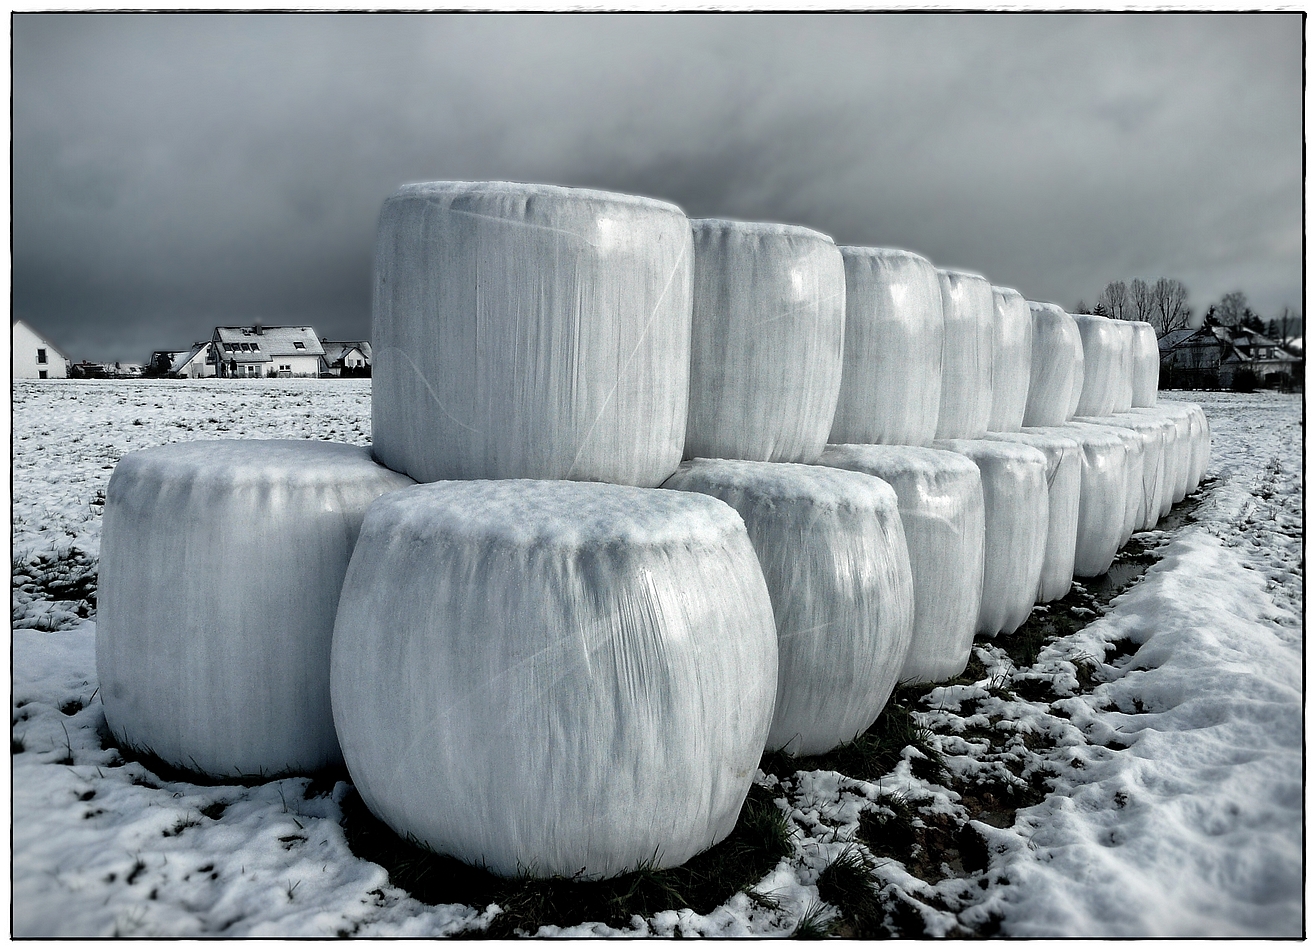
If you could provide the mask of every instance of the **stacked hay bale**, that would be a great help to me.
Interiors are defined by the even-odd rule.
[[[97,650],[107,721],[120,744],[220,777],[308,772],[344,761],[369,808],[403,836],[502,874],[616,875],[642,864],[677,865],[730,833],[764,748],[817,754],[849,740],[876,720],[897,682],[938,682],[965,670],[975,637],[1008,634],[1079,578],[1104,573],[1133,530],[1150,527],[1203,478],[1210,431],[1198,406],[1155,404],[1155,339],[1148,326],[1065,312],[902,250],[844,246],[801,226],[686,218],[677,206],[653,199],[544,185],[436,182],[401,187],[381,210],[374,280],[373,451],[324,443],[196,442],[124,456],[107,490]]]

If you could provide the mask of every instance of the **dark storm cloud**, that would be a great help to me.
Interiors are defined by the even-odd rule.
[[[691,215],[802,222],[847,243],[905,247],[1065,306],[1094,297],[1109,279],[1167,275],[1186,281],[1198,311],[1225,292],[1242,288],[1263,316],[1301,302],[1301,20],[1297,15],[1031,16],[996,15],[730,16],[16,16],[14,22],[14,313],[41,328],[75,357],[135,358],[205,336],[216,322],[311,322],[325,335],[357,336],[368,332],[368,281],[376,216],[382,200],[402,181],[512,178],[622,190],[674,200]]]

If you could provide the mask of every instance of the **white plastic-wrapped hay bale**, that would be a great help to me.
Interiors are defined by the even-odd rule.
[[[686,429],[691,323],[691,233],[688,220],[677,206],[646,198],[595,191],[505,182],[432,182],[404,186],[385,201],[379,221],[374,278],[372,416],[374,452],[381,463],[420,480],[523,477],[606,481],[654,487],[680,464]]]
[[[1032,316],[1028,303],[1018,291],[1008,288],[992,287],[994,306],[992,373],[992,407],[988,424],[988,432],[1015,432],[1022,427],[1027,403],[1032,361]]]
[[[963,671],[969,659],[982,593],[982,574],[985,524],[982,482],[977,466],[964,456],[931,448],[878,445],[828,445],[818,464],[870,474],[884,480],[895,490],[909,551],[914,600],[914,630],[907,658],[900,674],[900,682],[934,682],[949,679]]]
[[[1201,406],[1197,404],[1189,404],[1192,413],[1190,419],[1194,445],[1188,488],[1189,492],[1196,491],[1205,475],[1209,463],[1211,440],[1209,420]]]
[[[990,637],[1014,631],[1027,620],[1037,597],[1046,550],[1048,521],[1047,458],[1038,448],[1020,443],[982,439],[976,440],[938,440],[933,447],[964,455],[978,466],[982,482],[985,515],[984,564],[981,602],[975,632]]]
[[[915,253],[894,249],[842,246],[846,287],[844,363],[837,406],[828,443],[928,445],[935,437],[941,396],[942,353],[945,330],[940,283],[934,265]]]
[[[1046,544],[1036,598],[1038,603],[1046,603],[1065,596],[1072,584],[1080,505],[1081,479],[1080,447],[1074,438],[1028,430],[1008,433],[989,433],[983,438],[1024,444],[1040,450],[1047,457],[1047,529]]]
[[[1032,329],[1030,380],[1023,423],[1024,427],[1053,426],[1062,425],[1072,415],[1071,400],[1076,387],[1081,393],[1083,370],[1083,359],[1081,339],[1072,317],[1057,305],[1029,301]]]
[[[1133,389],[1137,355],[1135,351],[1137,344],[1137,334],[1132,323],[1117,319],[1112,319],[1119,343],[1119,351],[1120,360],[1116,370],[1114,404],[1112,413],[1120,413],[1128,411],[1133,406]]]
[[[414,483],[374,462],[366,448],[314,441],[231,441],[182,442],[124,455],[115,467],[106,494],[98,588],[97,667],[107,723],[121,745],[155,755],[172,765],[220,777],[306,773],[342,762],[329,703],[330,646],[340,589],[365,510],[377,496]]]
[[[684,455],[694,457],[812,463],[823,450],[831,427],[841,380],[845,317],[845,274],[841,255],[829,235],[798,226],[710,219],[693,219],[693,321],[690,363],[690,390]]]
[[[1077,417],[1069,424],[1077,428],[1090,427],[1111,431],[1125,443],[1125,470],[1124,509],[1119,544],[1121,548],[1128,542],[1135,530],[1139,529],[1147,515],[1147,499],[1144,482],[1144,468],[1148,452],[1154,449],[1151,435],[1143,431],[1108,424],[1109,417]]]
[[[1176,438],[1174,442],[1174,459],[1168,466],[1171,479],[1171,495],[1173,504],[1182,501],[1190,489],[1194,467],[1194,453],[1199,449],[1194,437],[1199,435],[1198,428],[1192,422],[1192,411],[1187,404],[1162,401],[1156,407],[1131,409],[1129,413],[1156,419],[1170,420],[1176,426]]]
[[[1128,323],[1134,333],[1131,407],[1151,407],[1156,405],[1157,394],[1159,383],[1159,363],[1160,357],[1157,337],[1154,328],[1150,323],[1136,321]]]
[[[1129,485],[1126,443],[1116,431],[1089,425],[1067,424],[1059,427],[1038,427],[1036,432],[1070,438],[1078,443],[1080,451],[1080,500],[1073,575],[1080,578],[1098,576],[1107,572],[1122,543]],[[1035,431],[1026,427],[1023,432]]]
[[[1142,438],[1141,494],[1137,508],[1139,520],[1136,530],[1146,530],[1154,527],[1162,515],[1162,508],[1168,513],[1169,499],[1169,483],[1167,479],[1167,441],[1173,438],[1175,427],[1159,420],[1133,414],[1127,411],[1107,417],[1077,417],[1072,421],[1101,424],[1136,431]]]
[[[935,438],[978,438],[986,432],[992,409],[992,385],[993,329],[995,321],[995,305],[990,283],[982,275],[952,270],[938,270],[945,328],[942,362],[941,390]]]
[[[913,594],[909,555],[895,492],[887,483],[866,474],[814,465],[700,459],[684,463],[662,487],[711,495],[734,507],[742,517],[766,579],[776,622],[779,656],[775,711],[766,749],[806,755],[825,752],[856,737],[874,722],[894,689],[908,652],[913,629]]]
[[[1083,383],[1078,403],[1071,416],[1109,416],[1115,411],[1121,397],[1121,377],[1129,367],[1128,353],[1124,346],[1131,346],[1133,340],[1120,332],[1115,321],[1103,316],[1092,314],[1073,314],[1082,341],[1084,370]]]
[[[1134,407],[1124,416],[1160,425],[1162,430],[1162,442],[1164,449],[1162,489],[1159,496],[1159,517],[1166,517],[1175,502],[1182,499],[1182,494],[1175,495],[1179,489],[1187,484],[1191,459],[1190,432],[1187,420],[1162,411],[1167,404],[1162,402],[1155,407]]]
[[[700,494],[559,481],[505,480],[433,483],[393,493],[369,509],[346,577],[334,634],[331,683],[334,716],[348,769],[367,807],[400,834],[499,875],[610,877],[651,861],[658,867],[677,866],[730,833],[755,773],[772,721],[777,678],[777,640],[769,594],[742,520],[727,504]]]

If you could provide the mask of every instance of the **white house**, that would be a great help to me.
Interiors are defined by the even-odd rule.
[[[174,351],[153,351],[150,366],[155,370],[169,376],[185,378],[195,378],[212,377],[216,375],[215,361],[210,359],[211,345],[210,341],[196,342],[188,350]]]
[[[370,367],[372,358],[371,346],[368,341],[331,341],[327,340],[320,341],[325,352],[321,362],[321,374],[335,376],[346,375],[364,375],[366,370]]]
[[[13,367],[13,379],[51,379],[68,377],[69,359],[23,321],[15,320],[12,327]]]
[[[216,327],[210,343],[212,352],[207,358],[216,369],[215,375],[226,378],[277,376],[282,377],[302,376],[317,377],[324,351],[312,327],[263,327],[258,324],[251,327]]]

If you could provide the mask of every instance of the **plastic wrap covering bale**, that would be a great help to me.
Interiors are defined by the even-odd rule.
[[[755,773],[771,724],[777,677],[777,641],[768,589],[741,519],[732,508],[709,496],[611,485],[507,480],[435,483],[383,497],[367,514],[345,582],[334,634],[331,683],[334,715],[350,775],[367,806],[400,835],[500,875],[610,877],[652,860],[657,867],[676,866],[730,833]]]
[[[1120,341],[1119,352],[1121,359],[1116,374],[1113,413],[1125,412],[1133,406],[1133,392],[1136,357],[1135,348],[1137,344],[1136,333],[1132,323],[1116,319],[1111,320]]]
[[[1137,506],[1138,522],[1134,530],[1146,530],[1154,527],[1162,515],[1162,507],[1168,513],[1169,501],[1169,483],[1166,477],[1166,442],[1173,438],[1174,425],[1166,425],[1161,421],[1125,411],[1108,417],[1076,417],[1074,422],[1102,424],[1135,431],[1142,440],[1141,493]]]
[[[975,632],[990,637],[1015,631],[1029,616],[1039,589],[1048,533],[1047,457],[1038,449],[1025,444],[983,439],[979,440],[938,440],[933,447],[965,455],[977,465],[981,475],[985,514],[984,569],[981,601]]]
[[[1145,488],[1144,473],[1147,456],[1151,451],[1154,465],[1154,441],[1151,435],[1143,431],[1109,424],[1110,417],[1075,417],[1071,424],[1077,426],[1092,426],[1113,431],[1125,444],[1125,469],[1126,483],[1124,516],[1120,540],[1120,548],[1127,544],[1134,531],[1139,529],[1147,517],[1149,500]]]
[[[1070,407],[1071,397],[1076,385],[1082,390],[1082,344],[1074,319],[1057,305],[1029,301],[1032,326],[1032,336],[1029,386],[1023,423],[1025,427],[1062,425],[1072,414]]]
[[[670,475],[681,460],[686,427],[691,319],[691,234],[688,220],[675,205],[644,198],[537,184],[434,182],[404,186],[386,200],[380,215],[374,274],[372,420],[375,457],[418,480],[527,477],[607,481],[654,487]]]
[[[1151,407],[1156,405],[1159,377],[1159,362],[1160,358],[1157,335],[1151,324],[1139,321],[1135,321],[1128,324],[1134,332],[1131,407]]]
[[[936,438],[980,438],[987,430],[992,408],[992,380],[993,329],[995,322],[995,307],[990,283],[981,275],[949,270],[938,270],[945,324],[940,397]]]
[[[829,445],[820,460],[820,464],[874,475],[889,484],[895,491],[909,551],[914,598],[914,630],[907,658],[900,675],[900,682],[936,682],[952,678],[963,671],[969,659],[982,593],[982,570],[985,527],[982,482],[976,465],[962,455],[924,447],[863,445]]]
[[[713,495],[741,513],[767,582],[777,626],[779,665],[774,718],[766,749],[784,749],[793,754],[819,754],[849,741],[873,723],[890,696],[907,656],[913,628],[913,595],[909,556],[895,492],[885,482],[868,475],[813,465],[699,459],[684,463],[662,487]]]
[[[1103,316],[1091,314],[1080,314],[1072,316],[1078,327],[1082,343],[1084,366],[1083,382],[1078,403],[1071,416],[1109,416],[1115,411],[1121,397],[1121,374],[1126,372],[1130,364],[1124,345],[1131,346],[1132,340],[1119,331],[1115,321]]]
[[[1192,480],[1195,445],[1191,409],[1185,403],[1160,402],[1156,407],[1131,409],[1130,413],[1156,419],[1170,420],[1176,427],[1174,458],[1168,466],[1171,478],[1171,496],[1173,504],[1182,501],[1188,492]]]
[[[993,327],[993,358],[992,407],[987,430],[998,432],[1017,432],[1022,426],[1026,408],[1031,371],[1032,337],[1032,318],[1028,302],[1014,289],[993,287],[995,317]]]
[[[107,487],[101,550],[96,651],[101,698],[110,730],[123,747],[153,754],[174,766],[221,777],[306,773],[342,762],[329,703],[330,644],[341,585],[366,508],[378,495],[414,484],[372,461],[366,448],[314,441],[210,441],[172,444],[122,456]]]
[[[1120,547],[1125,521],[1128,487],[1126,443],[1114,429],[1085,425],[1067,424],[1059,427],[1039,427],[1035,430],[1026,427],[1023,431],[1073,438],[1078,444],[1080,451],[1080,496],[1074,567],[1074,577],[1093,577],[1106,573]]]
[[[845,276],[841,255],[829,236],[802,227],[710,219],[691,220],[694,244],[690,392],[684,456],[812,463],[823,450],[831,427],[841,380],[845,316]]]
[[[935,267],[925,258],[904,250],[860,247],[840,247],[845,266],[846,298],[844,362],[838,402],[828,443],[928,445],[935,438],[941,395],[942,351],[945,331],[940,284]]]
[[[1079,443],[1073,438],[1030,430],[1016,433],[988,433],[984,438],[1027,445],[1040,450],[1047,458],[1047,538],[1036,602],[1045,603],[1064,597],[1072,585],[1080,506],[1081,468]]]
[[[1189,404],[1194,413],[1189,420],[1196,422],[1195,430],[1192,469],[1189,480],[1189,491],[1195,491],[1200,484],[1205,475],[1210,457],[1211,436],[1209,420],[1201,406],[1196,404]]]

